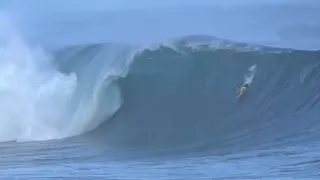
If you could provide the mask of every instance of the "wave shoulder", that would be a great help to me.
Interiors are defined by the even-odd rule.
[[[216,37],[217,36],[203,35],[187,35],[189,36],[185,36],[178,38],[174,39],[172,42],[175,47],[179,49],[191,49],[189,48],[196,50],[222,50],[220,49],[228,50],[232,50],[244,52],[247,51],[252,51],[271,52],[275,52],[273,53],[282,52],[290,52],[294,50],[295,49],[273,47],[255,44],[240,42],[225,39]]]

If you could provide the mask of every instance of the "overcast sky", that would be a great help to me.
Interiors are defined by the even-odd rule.
[[[288,41],[292,38],[300,42],[300,46],[312,46],[318,42],[310,42],[317,36],[318,27],[320,27],[320,0],[85,0],[30,0],[26,1],[18,0],[0,0],[0,6],[4,11],[8,12],[10,17],[19,28],[19,30],[31,39],[48,43],[79,43],[105,41],[136,42],[141,43],[146,42],[161,41],[171,37],[175,37],[180,35],[197,34],[207,34],[230,39],[257,42],[274,43],[280,39],[285,40],[288,45],[294,43]],[[300,30],[295,30],[295,25]],[[286,31],[290,31],[289,35]]]
[[[109,10],[138,9],[161,8],[165,7],[198,6],[223,6],[232,7],[254,5],[279,4],[290,4],[310,6],[315,7],[320,5],[320,0],[30,0],[26,1],[16,0],[0,0],[0,5],[4,8],[10,8],[24,10],[31,10],[35,11],[50,10],[59,11],[63,10],[72,11],[99,10]]]

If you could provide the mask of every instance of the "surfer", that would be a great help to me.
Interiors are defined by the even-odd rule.
[[[249,86],[246,82],[245,84],[243,84],[240,88],[238,85],[237,89],[238,95],[237,97],[240,97],[245,93]]]

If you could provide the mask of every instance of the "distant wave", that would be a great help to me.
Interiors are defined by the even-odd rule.
[[[295,26],[290,26],[283,29],[279,32],[279,37],[283,39],[309,39],[320,38],[320,26],[304,25],[293,25]]]

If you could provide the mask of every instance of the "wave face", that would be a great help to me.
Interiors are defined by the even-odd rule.
[[[319,119],[316,115],[319,109],[319,85],[320,51],[299,51],[287,49],[278,49],[232,42],[205,36],[191,36],[175,40],[171,46],[162,46],[152,49],[146,49],[137,54],[127,76],[119,80],[123,101],[123,105],[113,118],[114,123],[105,125],[101,131],[115,143],[131,146],[156,147],[182,147],[189,146],[197,148],[219,149],[230,147],[237,149],[281,145],[297,142],[309,142],[315,140],[319,137]],[[249,89],[241,101],[236,98],[236,87],[244,83],[250,83]]]

